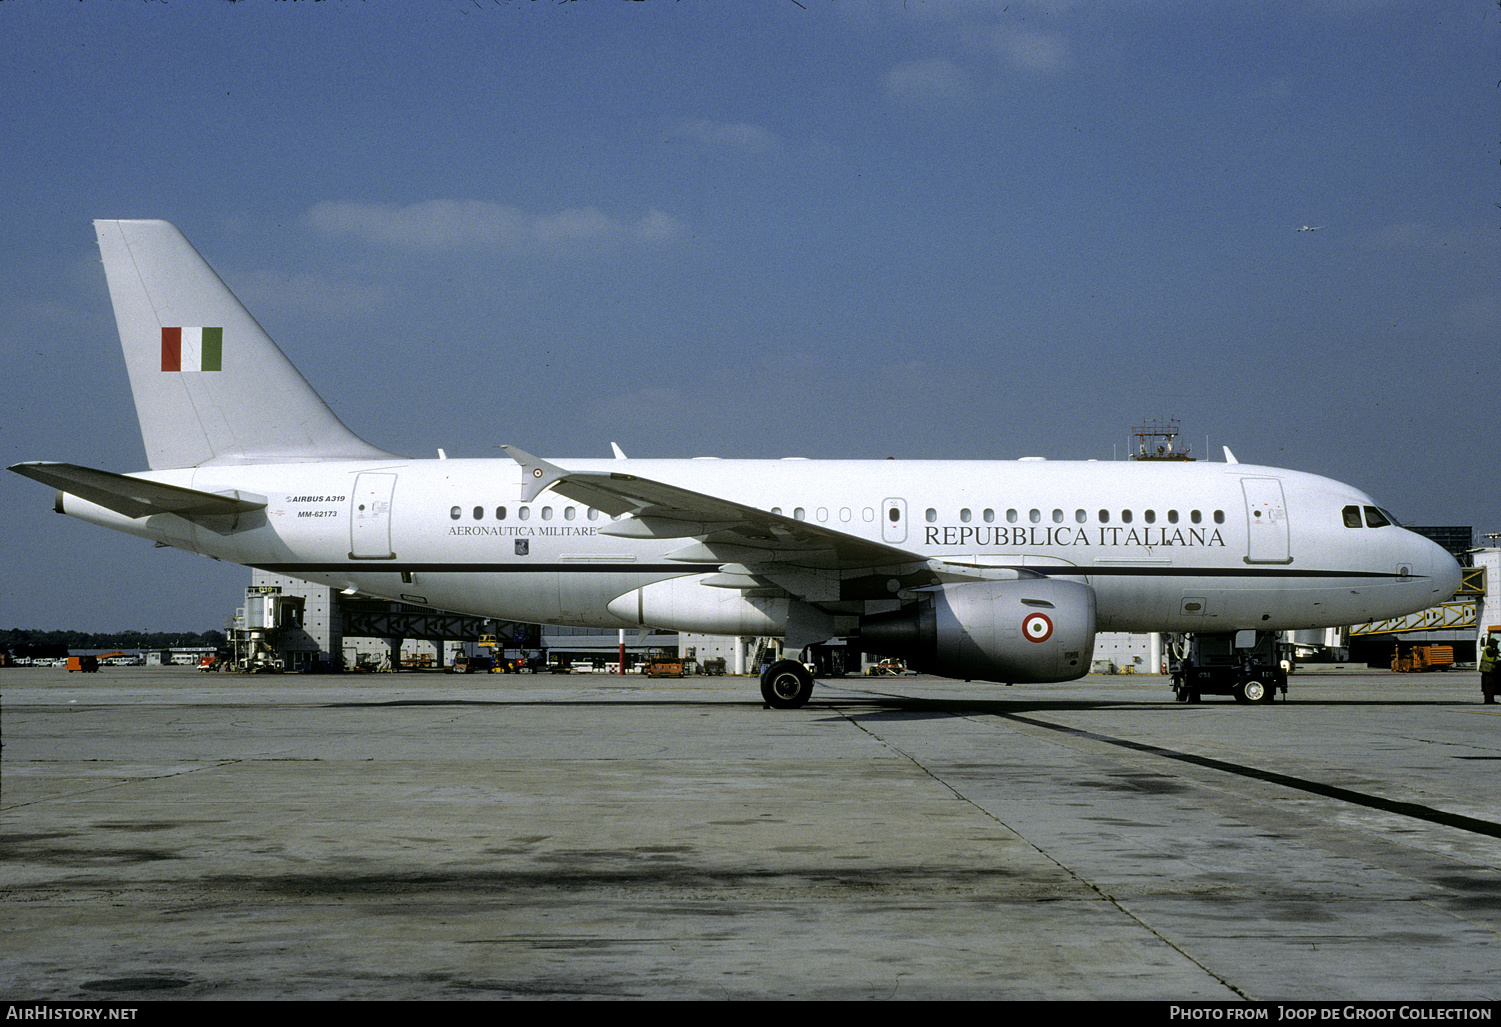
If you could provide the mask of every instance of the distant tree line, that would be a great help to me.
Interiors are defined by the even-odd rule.
[[[69,651],[90,650],[145,650],[192,646],[226,647],[224,632],[213,630],[200,633],[127,631],[106,633],[65,630],[48,631],[21,629],[0,630],[0,650],[9,651],[13,656],[34,658],[66,655]]]

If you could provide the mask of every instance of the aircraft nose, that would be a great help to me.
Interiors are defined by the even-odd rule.
[[[1457,560],[1441,546],[1434,542],[1421,536],[1416,536],[1416,540],[1422,543],[1422,555],[1420,560],[1416,561],[1417,566],[1426,566],[1429,570],[1427,576],[1429,585],[1432,590],[1432,604],[1441,603],[1453,596],[1460,586],[1462,577],[1462,570]]]

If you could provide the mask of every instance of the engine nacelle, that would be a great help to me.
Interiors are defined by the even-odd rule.
[[[1039,578],[974,582],[940,587],[916,607],[861,617],[858,636],[850,638],[864,652],[901,657],[916,669],[951,677],[1019,683],[1034,683],[1073,680],[1086,674],[1091,666],[1095,634],[1095,593],[1089,586],[1076,582]]]

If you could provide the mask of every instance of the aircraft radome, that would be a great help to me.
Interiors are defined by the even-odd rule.
[[[365,594],[508,621],[615,628],[655,627],[719,635],[782,637],[789,652],[836,637],[940,675],[998,682],[1057,682],[1088,673],[1097,631],[1166,632],[1224,642],[1234,652],[1282,630],[1344,625],[1414,612],[1450,597],[1460,570],[1443,548],[1397,525],[1368,495],[1331,479],[1285,469],[1228,462],[675,460],[543,458],[509,445],[506,459],[410,459],[382,451],[349,432],[175,226],[156,220],[100,220],[95,225],[150,470],[126,475],[61,463],[22,463],[10,469],[57,488],[57,512],[196,553]],[[762,694],[773,707],[806,703],[814,682],[801,663],[785,658],[762,672]],[[1236,698],[1264,698],[1267,669],[1245,659]]]

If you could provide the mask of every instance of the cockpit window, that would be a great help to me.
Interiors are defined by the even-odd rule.
[[[1370,506],[1365,506],[1365,512],[1366,522],[1368,527],[1375,528],[1394,524],[1394,520],[1377,508]]]
[[[1348,528],[1358,528],[1362,527],[1362,523],[1361,514],[1359,506],[1354,505],[1350,505],[1343,508],[1342,514],[1344,526]]]

